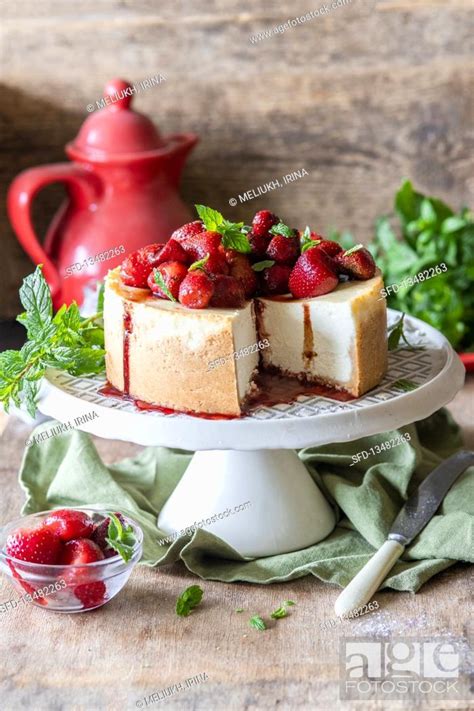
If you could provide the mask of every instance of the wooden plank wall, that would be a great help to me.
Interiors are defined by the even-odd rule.
[[[137,96],[136,107],[152,116],[164,132],[195,130],[202,138],[187,166],[182,184],[185,200],[213,205],[229,216],[248,220],[250,212],[267,206],[295,225],[309,223],[323,231],[334,225],[355,231],[359,240],[367,240],[374,216],[390,209],[393,192],[404,175],[413,179],[417,185],[456,204],[473,204],[474,181],[472,169],[473,79],[472,47],[474,6],[472,0],[356,0],[276,36],[252,44],[250,36],[322,7],[323,1],[195,0],[172,2],[168,0],[23,0],[13,3],[3,0],[0,5],[2,31],[0,116],[2,213],[0,217],[1,250],[7,274],[0,295],[0,319],[14,316],[18,311],[17,290],[22,277],[31,270],[31,264],[14,239],[4,212],[4,195],[9,182],[23,168],[64,159],[63,144],[74,136],[87,114],[86,105],[100,98],[105,81],[115,75],[138,81],[162,72],[167,81]],[[244,205],[229,207],[230,198],[303,167],[309,175]],[[44,232],[63,191],[54,185],[38,198],[34,212],[39,231]]]

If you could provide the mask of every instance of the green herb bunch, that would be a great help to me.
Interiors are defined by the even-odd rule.
[[[375,237],[368,246],[384,276],[385,286],[398,285],[411,277],[411,283],[402,285],[396,293],[390,294],[387,298],[389,306],[419,318],[441,331],[457,350],[474,350],[474,215],[466,207],[456,212],[439,199],[416,192],[410,181],[404,181],[395,198],[395,211],[399,224],[394,224],[393,216],[383,216],[377,219],[375,227]],[[446,264],[446,270],[428,278],[415,278],[427,270],[432,272],[440,264]],[[349,246],[354,240],[347,234],[337,235],[344,246]]]
[[[7,411],[12,403],[19,407],[23,405],[31,416],[35,415],[40,384],[47,368],[56,368],[77,376],[97,374],[103,371],[105,366],[104,333],[102,325],[102,291],[99,298],[98,312],[87,318],[82,317],[75,301],[69,306],[63,305],[54,316],[50,291],[39,265],[34,273],[26,277],[20,290],[20,299],[25,311],[16,319],[26,328],[28,340],[20,350],[8,350],[0,353],[0,401]]]

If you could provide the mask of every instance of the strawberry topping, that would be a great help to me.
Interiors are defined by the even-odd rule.
[[[261,210],[255,214],[252,223],[252,232],[257,235],[264,235],[268,233],[272,226],[276,224],[280,221],[278,217],[269,211],[267,210]]]
[[[189,308],[198,309],[206,308],[209,304],[214,291],[214,284],[210,277],[201,269],[196,269],[198,270],[189,272],[181,284],[179,290],[179,302],[183,305]]]
[[[131,253],[122,263],[120,272],[123,283],[128,286],[139,288],[146,288],[148,277],[152,269],[160,263],[160,256],[163,246],[160,244],[152,244]]]
[[[52,565],[57,563],[61,554],[62,544],[58,536],[46,529],[40,528],[33,529],[19,529],[8,536],[5,546],[5,552],[10,556],[17,559],[33,563],[46,564]]]
[[[162,280],[174,299],[178,300],[180,285],[185,278],[188,272],[186,265],[177,261],[170,261],[162,264],[151,272],[148,278],[148,285],[153,294],[158,297],[165,299],[169,299],[169,295],[163,289],[159,282],[161,281],[157,276],[157,272],[161,276]]]
[[[87,538],[92,534],[94,526],[92,519],[85,513],[81,511],[70,509],[62,509],[51,512],[42,523],[42,527],[49,530],[63,541],[69,541],[75,538]]]
[[[331,258],[318,248],[314,247],[307,250],[299,257],[291,273],[289,280],[289,288],[293,296],[297,298],[313,297],[322,295],[330,292],[334,290],[338,284],[338,278],[336,272],[336,268]]]

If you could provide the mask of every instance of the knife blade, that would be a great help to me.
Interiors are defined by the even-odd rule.
[[[394,521],[387,537],[391,540],[396,540],[406,547],[427,524],[436,512],[448,491],[456,480],[469,466],[474,465],[474,452],[462,450],[450,457],[433,470],[424,480],[412,496],[407,500]]]
[[[336,600],[335,611],[338,616],[343,616],[359,608],[371,599],[373,595],[404,551],[406,546],[420,533],[434,515],[449,489],[457,479],[469,466],[474,465],[474,452],[461,450],[444,461],[426,477],[416,491],[406,502],[395,519],[388,535],[388,539],[351,581]]]

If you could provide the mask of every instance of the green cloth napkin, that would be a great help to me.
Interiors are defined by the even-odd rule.
[[[60,506],[98,504],[128,514],[142,526],[145,535],[143,563],[153,566],[169,564],[181,560],[190,571],[203,578],[228,582],[245,581],[264,584],[295,579],[310,574],[324,581],[345,587],[385,539],[391,524],[408,495],[441,460],[460,448],[462,444],[458,427],[446,411],[440,411],[430,418],[394,431],[368,437],[352,442],[303,449],[299,454],[313,477],[330,501],[337,504],[339,519],[334,532],[322,542],[299,551],[258,559],[246,559],[210,532],[199,530],[176,540],[170,545],[161,545],[156,542],[166,535],[155,526],[158,513],[180,479],[192,454],[181,450],[153,447],[145,449],[137,456],[106,467],[102,461],[89,435],[80,431],[66,432],[44,442],[34,443],[25,451],[19,477],[27,498],[22,512],[27,514]],[[462,475],[448,493],[439,511],[407,550],[383,585],[392,589],[414,591],[435,574],[459,561],[474,561],[474,547],[472,537],[474,510],[473,467]],[[409,433],[412,440],[372,456],[351,467],[352,456],[388,441],[402,433]],[[53,426],[50,420],[36,428],[34,435]]]

